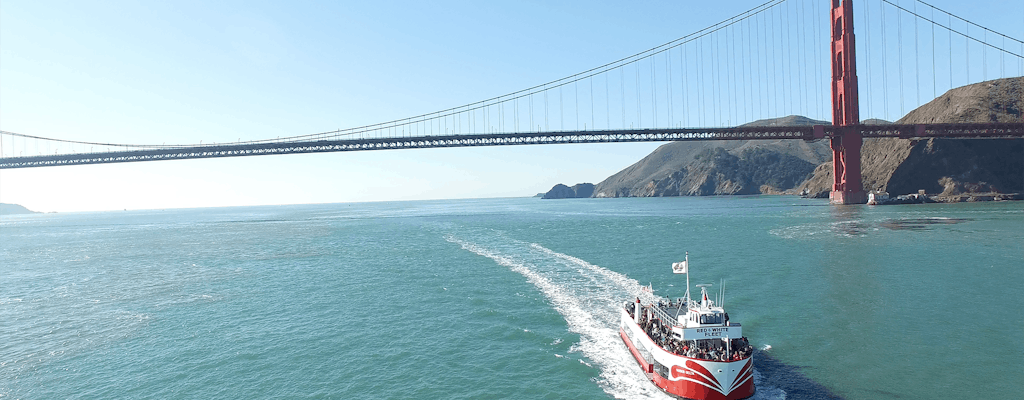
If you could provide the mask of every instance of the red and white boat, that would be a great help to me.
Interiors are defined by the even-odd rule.
[[[626,301],[621,311],[620,336],[647,376],[655,385],[672,396],[688,399],[735,400],[752,397],[754,393],[752,348],[742,333],[742,325],[730,321],[720,302],[708,299],[707,288],[712,285],[696,285],[701,288],[701,297],[695,301],[689,296],[688,255],[687,260],[673,265],[674,273],[687,274],[687,289],[685,297],[675,302],[652,304],[642,304],[639,299]],[[720,301],[725,293],[720,292]]]

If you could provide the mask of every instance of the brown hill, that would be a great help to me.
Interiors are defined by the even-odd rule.
[[[912,193],[922,189],[929,193],[950,196],[971,192],[1021,192],[1024,188],[1024,139],[935,139],[913,140],[893,138],[873,138],[864,140],[862,151],[862,175],[865,190],[881,189],[894,195]],[[914,110],[896,122],[900,124],[931,123],[1002,122],[1022,122],[1022,107],[1024,103],[1024,77],[988,81],[953,89],[932,101]],[[828,197],[832,179],[832,163],[829,161],[818,166],[812,177],[798,187],[816,197]]]
[[[811,143],[800,140],[779,139],[766,141],[714,141],[674,142],[663,145],[643,159],[599,183],[594,190],[594,197],[652,197],[690,195],[745,194],[780,191],[792,188],[801,182],[813,171],[814,167],[832,157],[826,141]],[[756,121],[743,126],[804,125],[827,124],[827,122],[812,120],[798,115]]]
[[[591,183],[581,183],[570,187],[563,184],[556,184],[551,190],[541,195],[542,199],[554,199],[577,198],[589,198],[593,196],[594,185]]]

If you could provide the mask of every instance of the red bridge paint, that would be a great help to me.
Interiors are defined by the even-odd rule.
[[[853,24],[853,11],[852,0],[832,0],[831,18],[832,82],[833,124],[839,132],[830,139],[830,145],[833,152],[833,171],[834,181],[830,197],[832,204],[859,204],[866,203],[866,194],[863,189],[860,164],[862,139],[861,133],[857,127],[860,123],[859,116],[858,84],[856,70],[855,43]]]

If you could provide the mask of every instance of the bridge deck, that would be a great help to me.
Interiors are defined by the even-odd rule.
[[[581,143],[655,142],[713,140],[756,140],[801,139],[810,141],[828,138],[837,134],[841,128],[829,125],[810,126],[780,126],[758,127],[651,129],[629,130],[573,131],[441,136],[397,137],[389,138],[222,144],[127,150],[123,151],[0,158],[0,169],[5,169],[111,163],[285,154],[425,148]],[[1024,123],[988,123],[980,124],[859,125],[848,128],[860,131],[863,137],[896,137],[909,139],[938,137],[943,138],[1003,138],[1024,137]]]

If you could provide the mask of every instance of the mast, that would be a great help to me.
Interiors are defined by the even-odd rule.
[[[690,299],[688,267],[688,252],[686,252],[686,257],[683,262],[676,262],[672,264],[673,273],[678,274],[686,274],[686,287],[685,300],[688,308],[691,303]],[[682,307],[681,304],[677,311],[676,316],[677,320],[680,312],[682,312]]]
[[[686,257],[683,262],[676,262],[672,264],[673,273],[678,274],[686,274],[687,283],[686,284],[686,291],[685,298],[689,304],[690,296],[689,288],[688,261],[688,252],[686,252]]]
[[[687,301],[687,305],[689,308],[690,298],[690,289],[688,271],[688,252],[685,252],[685,256],[684,261],[686,268],[685,267],[686,273],[686,277],[687,281],[686,288],[686,292],[685,296]]]

